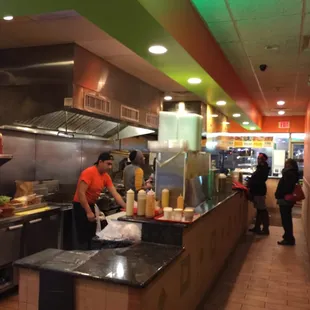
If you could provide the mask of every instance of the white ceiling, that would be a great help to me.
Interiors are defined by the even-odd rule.
[[[276,100],[286,100],[287,115],[301,115],[305,113],[310,96],[310,88],[308,84],[308,77],[310,73],[310,52],[299,50],[299,45],[303,43],[303,35],[310,35],[310,0],[261,0],[257,1],[237,0],[214,0],[205,2],[205,12],[204,16],[207,20],[208,26],[229,60],[247,88],[258,106],[265,115],[277,115],[272,110],[277,107]],[[264,73],[259,70],[259,64],[267,64],[268,68]],[[277,45],[279,50],[265,50],[267,45]]]
[[[6,21],[0,20],[0,49],[32,46],[49,45],[74,42],[104,59],[130,74],[161,90],[161,91],[172,93],[175,100],[197,100],[197,96],[190,93],[182,86],[177,83],[158,70],[125,46],[120,43],[93,24],[84,18],[71,11],[66,12],[54,13],[46,15],[27,17],[19,17],[10,22]]]

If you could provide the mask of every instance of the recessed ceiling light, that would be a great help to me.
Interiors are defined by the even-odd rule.
[[[172,100],[172,96],[166,96],[165,95],[164,100],[168,101]]]
[[[10,15],[6,16],[4,16],[3,19],[7,21],[10,21],[14,19],[14,17]]]
[[[199,78],[198,78],[192,77],[194,78],[189,78],[188,81],[189,84],[199,84],[203,81]]]
[[[278,110],[278,115],[284,115],[285,113],[285,111],[281,110],[279,112]]]
[[[217,101],[216,104],[218,106],[225,106],[226,105],[226,101]]]
[[[234,113],[236,114],[233,114],[234,119],[235,118],[238,118],[242,115],[238,113]]]
[[[214,118],[218,117],[218,114],[213,114],[210,116]]]
[[[224,125],[229,125],[231,123],[229,122],[226,121],[222,122]]]
[[[255,127],[250,127],[250,130],[255,130],[257,128]]]
[[[149,47],[149,49],[148,49],[150,53],[155,54],[165,54],[167,52],[167,48],[163,47],[165,46],[158,45],[154,45],[154,46]]]
[[[249,125],[249,122],[246,121],[241,124],[245,125]]]
[[[277,105],[282,106],[285,104],[285,101],[281,100],[279,101],[277,101]]]

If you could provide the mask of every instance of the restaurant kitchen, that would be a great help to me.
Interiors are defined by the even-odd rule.
[[[232,191],[231,180],[219,190],[215,182],[218,171],[211,166],[211,154],[201,152],[201,132],[206,123],[201,114],[205,115],[204,104],[195,102],[196,114],[186,112],[187,106],[178,104],[178,113],[161,111],[161,131],[156,139],[163,94],[156,89],[125,73],[79,47],[71,44],[49,47],[29,48],[1,51],[0,64],[3,69],[0,92],[8,105],[1,105],[1,131],[3,135],[3,163],[0,172],[0,183],[1,193],[13,196],[17,189],[27,207],[15,207],[15,215],[5,217],[0,220],[1,244],[6,245],[1,254],[0,264],[1,292],[15,286],[17,280],[11,264],[21,258],[16,264],[20,269],[19,285],[24,286],[23,268],[40,268],[36,262],[65,255],[68,259],[60,258],[63,263],[72,264],[81,253],[62,251],[72,249],[73,244],[71,202],[77,180],[81,171],[94,163],[99,153],[105,150],[112,151],[115,159],[112,175],[114,181],[121,180],[121,171],[118,164],[125,159],[132,148],[152,152],[145,168],[145,178],[152,172],[153,159],[156,153],[155,191],[157,200],[163,200],[163,193],[170,192],[166,207],[179,208],[188,220],[171,221],[167,213],[156,220],[133,216],[123,211],[116,216],[122,223],[137,224],[141,229],[141,243],[126,248],[123,255],[115,249],[97,251],[95,255],[107,257],[100,262],[107,265],[94,273],[85,265],[73,267],[70,278],[78,290],[77,273],[81,272],[91,279],[100,278],[112,290],[118,290],[119,284],[131,287],[143,287],[147,289],[137,292],[142,303],[149,292],[164,286],[170,303],[176,306],[178,302],[192,304],[194,299],[198,303],[211,285],[237,241],[248,225],[251,216],[244,195]],[[101,210],[107,215],[120,211],[110,198],[103,192]],[[182,290],[182,298],[175,302],[173,288]],[[166,287],[168,278],[172,279],[171,272],[176,273],[175,282],[170,288]],[[122,185],[114,182],[121,195],[126,196]],[[92,264],[92,255],[86,254],[84,263]],[[155,306],[160,295],[152,293],[154,299],[150,305]],[[36,308],[42,294],[47,293],[37,291]],[[189,286],[189,280],[194,276],[195,286]],[[197,235],[205,236],[198,244]],[[198,269],[205,276],[197,277]],[[140,262],[138,271],[136,262],[137,256]],[[168,265],[172,265],[166,272],[162,272]],[[27,257],[32,254],[32,265]],[[45,201],[32,201],[43,197]],[[222,237],[227,234],[228,238],[223,242]],[[39,252],[48,248],[58,249]],[[191,208],[182,211],[181,206]],[[131,297],[128,290],[125,298]],[[19,199],[12,202],[21,203]],[[193,287],[201,287],[198,291]],[[75,302],[83,303],[83,299]]]

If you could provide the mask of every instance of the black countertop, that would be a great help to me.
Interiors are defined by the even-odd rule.
[[[69,274],[73,276],[83,277],[136,287],[144,287],[182,253],[183,247],[168,245],[162,245],[151,243],[139,243],[127,248],[111,249],[84,252],[80,251],[66,251],[54,249],[48,249],[15,262],[15,266],[23,268],[27,268],[35,270],[46,270]]]
[[[123,216],[118,218],[118,220],[123,221],[136,223],[140,223],[155,224],[166,226],[170,226],[172,225],[176,227],[186,227],[190,225],[193,225],[203,217],[229,199],[239,193],[239,191],[231,191],[233,192],[219,194],[215,196],[211,199],[204,202],[195,208],[195,213],[197,213],[201,215],[197,220],[192,223],[175,223],[160,221],[158,221],[154,219],[149,219],[145,217],[133,216],[134,217]]]
[[[5,227],[12,225],[15,225],[24,223],[36,219],[42,215],[42,216],[51,215],[59,213],[61,208],[56,206],[45,205],[47,206],[43,206],[39,208],[38,207],[38,212],[26,215],[14,215],[10,217],[0,217],[0,228]],[[39,211],[41,209],[46,207],[49,207],[49,210]],[[34,211],[36,210],[32,210],[30,211]],[[20,211],[18,212],[22,212],[24,211]],[[26,209],[25,212],[27,211]]]

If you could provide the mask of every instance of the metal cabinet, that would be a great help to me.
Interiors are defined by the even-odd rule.
[[[41,251],[48,248],[58,248],[58,237],[60,225],[60,213],[55,215],[47,216],[43,216],[39,218],[32,220],[25,224],[25,229],[24,256],[28,256]]]
[[[0,263],[0,267],[9,264],[13,262],[21,257],[21,240],[22,234],[23,224],[19,223],[14,223],[14,225],[3,228],[0,228],[0,240],[1,248]]]

